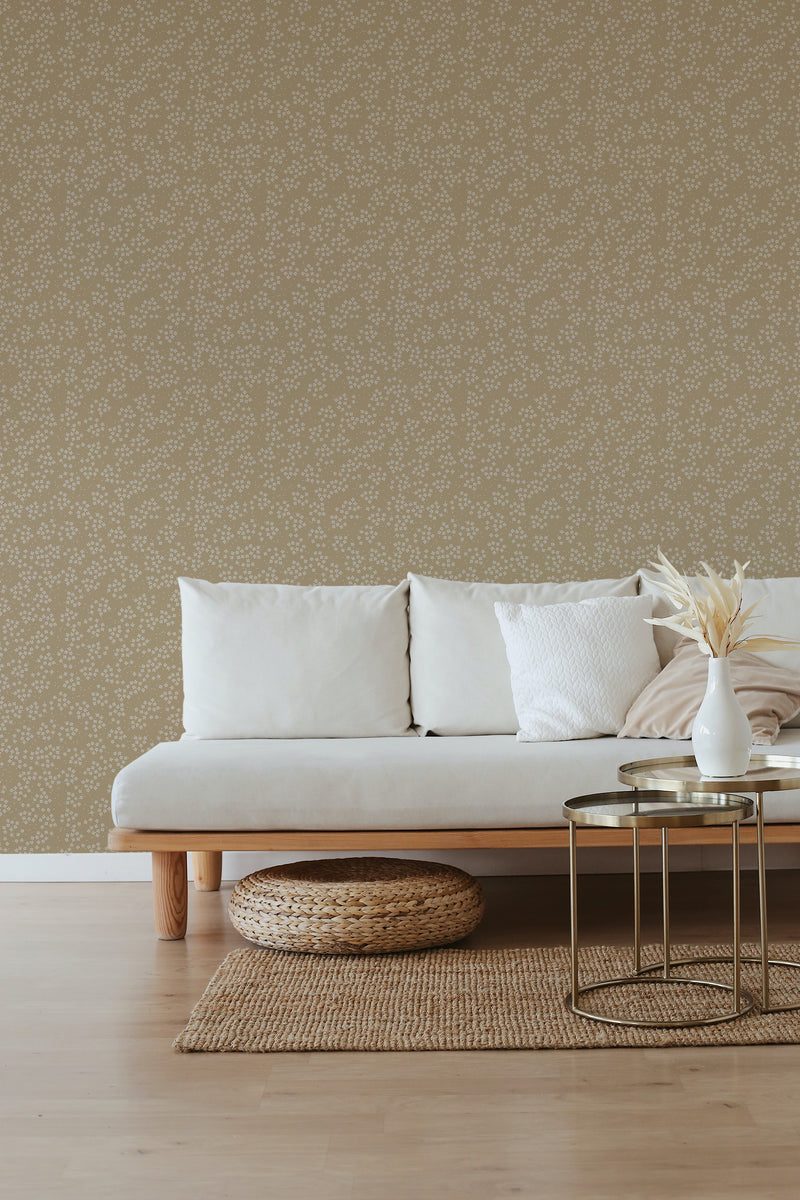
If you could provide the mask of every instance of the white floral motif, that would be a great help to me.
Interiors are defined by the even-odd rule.
[[[10,0],[3,13],[0,347],[4,573],[1,842],[5,851],[102,849],[113,773],[138,752],[181,731],[178,576],[301,583],[396,582],[409,570],[462,578],[510,580],[612,577],[637,568],[657,542],[685,561],[748,556],[757,574],[797,574],[797,380],[795,99],[800,8],[770,0],[741,4],[471,0],[208,2],[81,0],[65,5]]]

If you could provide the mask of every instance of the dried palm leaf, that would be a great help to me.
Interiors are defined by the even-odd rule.
[[[726,657],[742,647],[752,651],[769,651],[785,648],[800,649],[800,642],[769,635],[745,635],[747,627],[754,619],[753,614],[763,597],[742,612],[742,599],[747,563],[743,564],[734,559],[735,572],[731,580],[725,580],[706,563],[700,562],[706,576],[697,578],[706,595],[694,591],[689,582],[670,562],[659,548],[657,552],[659,561],[649,564],[664,578],[656,584],[676,610],[675,615],[665,618],[650,618],[647,623],[666,627],[696,642],[702,653],[714,657]]]

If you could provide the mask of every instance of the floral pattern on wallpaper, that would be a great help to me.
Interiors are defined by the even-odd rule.
[[[635,0],[427,2],[9,2],[3,16],[0,342],[3,552],[2,849],[100,850],[109,820],[108,793],[115,770],[154,742],[180,735],[179,576],[295,582],[393,582],[410,570],[465,578],[574,578],[630,572],[659,545],[685,563],[752,558],[751,573],[798,574],[797,88],[799,11],[794,4]]]

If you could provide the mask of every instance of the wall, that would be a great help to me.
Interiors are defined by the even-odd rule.
[[[750,557],[756,574],[798,574],[796,281],[798,9],[793,4],[634,0],[335,3],[244,2],[12,3],[5,8],[2,70],[3,260],[8,267],[0,297],[3,480],[2,848],[7,851],[91,851],[103,848],[111,778],[129,758],[180,732],[179,608],[175,576],[332,583],[398,580],[408,569],[463,578],[574,578],[632,571],[660,545],[685,566]]]

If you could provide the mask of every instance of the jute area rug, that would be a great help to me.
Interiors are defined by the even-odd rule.
[[[244,1052],[541,1049],[733,1045],[800,1042],[800,1012],[762,1014],[757,1007],[747,1016],[715,1026],[677,1029],[628,1029],[589,1021],[568,1013],[563,1000],[569,986],[569,953],[566,947],[539,949],[443,949],[414,953],[363,956],[311,955],[251,948],[230,952],[213,977],[174,1045],[180,1051]],[[637,986],[589,994],[585,1002],[596,1010],[624,1004],[629,1013],[646,1018],[680,1017],[689,1008],[698,1015],[724,1012],[730,1001],[729,994],[690,986]],[[631,972],[630,948],[596,947],[581,949],[581,983]],[[771,977],[773,1003],[790,1002],[800,991],[800,972],[773,967]],[[730,982],[729,964],[682,968],[678,973]],[[731,953],[727,946],[675,947],[673,957]],[[746,963],[742,969],[742,985],[758,997],[760,967]],[[800,946],[786,944],[771,947],[772,958],[799,958]],[[647,947],[642,960],[658,961],[658,947]],[[756,954],[756,946],[745,946],[744,954]]]

